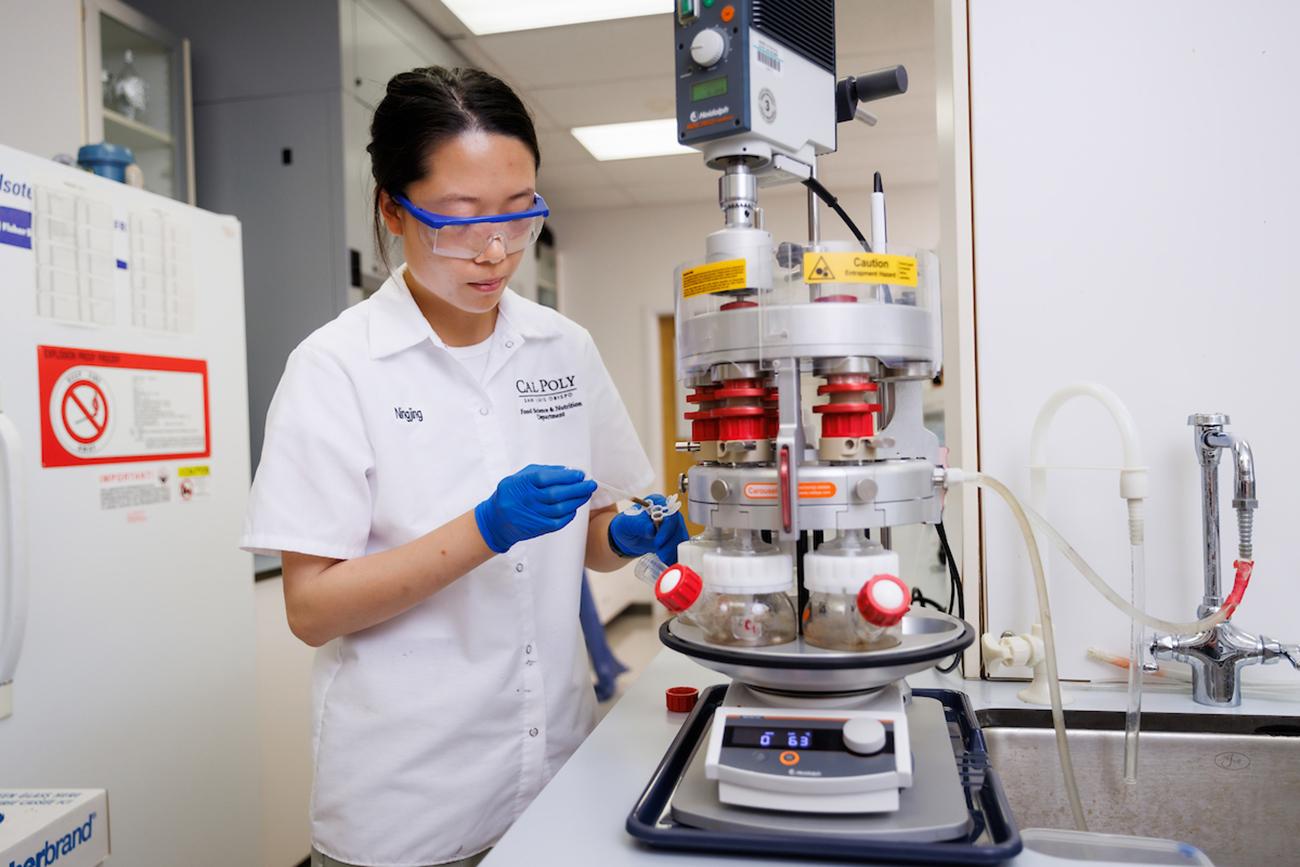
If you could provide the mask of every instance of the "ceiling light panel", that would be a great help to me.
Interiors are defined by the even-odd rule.
[[[468,28],[476,35],[483,35],[665,13],[671,10],[664,0],[603,0],[599,3],[593,3],[589,0],[442,0],[443,4]]]
[[[572,128],[572,133],[595,158],[602,161],[682,154],[699,153],[693,149],[679,144],[677,138],[677,122],[675,118]]]

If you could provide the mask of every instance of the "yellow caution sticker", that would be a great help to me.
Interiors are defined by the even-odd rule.
[[[710,263],[684,270],[681,277],[682,297],[689,298],[704,294],[709,294],[743,289],[747,287],[747,261],[743,258],[738,258]]]
[[[205,465],[196,466],[178,467],[176,475],[180,478],[187,478],[208,476],[210,472],[209,466]]]
[[[804,253],[804,283],[830,283],[888,284],[912,287],[917,286],[917,260],[913,257],[899,255],[858,252],[829,252],[809,251]]]

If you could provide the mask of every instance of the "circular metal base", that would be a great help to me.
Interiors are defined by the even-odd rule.
[[[707,643],[698,628],[679,623],[675,617],[663,623],[658,634],[664,645],[693,659],[706,667],[753,687],[799,694],[851,693],[874,690],[914,673],[924,670],[965,649],[975,640],[975,630],[971,625],[954,616],[930,610],[914,610],[903,619],[903,635],[898,645],[880,650],[856,652],[832,651],[805,644],[801,638],[786,644],[763,647],[734,647]]]
[[[845,527],[866,528],[937,522],[942,518],[941,488],[934,484],[937,459],[881,460],[857,464],[802,464],[797,475],[802,497],[796,504],[799,528],[811,530],[838,530]],[[782,516],[778,498],[780,477],[776,467],[768,465],[739,466],[716,464],[698,464],[688,470],[688,496],[686,506],[690,519],[705,526],[780,531]]]

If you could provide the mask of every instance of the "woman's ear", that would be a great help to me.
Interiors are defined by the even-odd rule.
[[[403,236],[403,224],[401,214],[401,207],[386,191],[380,190],[379,197],[380,214],[389,232],[395,236]]]

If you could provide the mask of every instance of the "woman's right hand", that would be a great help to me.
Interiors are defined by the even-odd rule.
[[[560,530],[572,521],[578,509],[588,501],[597,488],[596,483],[586,479],[582,471],[558,466],[530,465],[500,481],[495,492],[475,508],[475,519],[486,544],[495,553],[504,553],[517,542]]]

